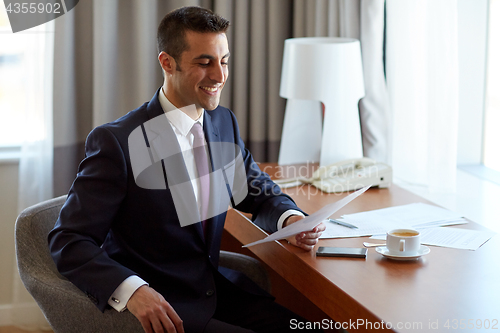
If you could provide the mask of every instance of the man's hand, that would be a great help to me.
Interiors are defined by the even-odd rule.
[[[127,308],[141,323],[146,333],[162,333],[166,332],[171,333],[184,333],[182,321],[170,304],[165,300],[163,296],[147,285],[144,285],[137,289],[127,303]]]
[[[301,233],[291,237],[287,238],[288,242],[307,251],[311,251],[317,243],[319,238],[324,230],[326,230],[326,226],[322,223],[321,223],[310,231]],[[283,224],[283,227],[285,227],[300,220],[304,218],[303,216],[293,215],[287,218]]]

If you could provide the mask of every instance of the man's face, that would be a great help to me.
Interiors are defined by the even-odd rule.
[[[167,94],[167,98],[178,108],[194,104],[200,113],[202,108],[209,110],[213,110],[219,105],[220,95],[228,76],[228,64],[229,52],[227,39],[225,33],[199,33],[191,31],[186,31],[185,37],[189,48],[181,54],[168,79]]]

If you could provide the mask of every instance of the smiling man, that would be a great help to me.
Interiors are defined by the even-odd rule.
[[[188,30],[184,32],[184,41],[186,45],[186,49],[179,55],[171,55],[162,50],[159,56],[159,61],[163,69],[165,76],[165,80],[163,88],[167,98],[173,105],[182,107],[194,104],[198,112],[194,119],[195,120],[201,116],[204,109],[209,110],[213,110],[219,105],[220,95],[228,76],[228,69],[229,51],[227,39],[225,33],[221,32],[207,33],[201,33]],[[160,29],[164,28],[160,25]]]
[[[261,172],[241,140],[235,116],[231,111],[219,105],[220,95],[228,76],[229,47],[225,33],[230,22],[207,10],[197,7],[184,7],[166,15],[158,29],[158,59],[164,73],[164,83],[151,100],[118,120],[95,128],[86,139],[86,154],[55,227],[49,235],[51,252],[60,272],[87,294],[102,312],[109,306],[118,311],[128,310],[137,317],[146,332],[289,332],[291,320],[305,321],[273,301],[272,297],[237,272],[220,269],[218,265],[221,238],[226,213],[207,215],[204,211],[208,194],[213,186],[203,175],[221,163],[210,144],[231,143],[236,147],[246,174],[245,185],[247,193],[234,207],[252,214],[253,222],[271,233],[303,218],[303,214],[289,197],[283,194],[265,173]],[[157,174],[160,184],[153,189],[138,185],[131,162],[130,133],[139,128],[144,135],[144,150],[152,152],[156,141],[148,139],[147,123],[158,118],[169,123],[158,135],[174,151],[182,152],[174,164],[164,159],[152,164],[148,170]],[[187,225],[180,223],[180,212],[176,210],[174,188],[180,182],[179,175],[189,175],[189,191],[195,199],[190,210],[199,210],[200,222]],[[325,227],[321,224],[312,231],[300,234],[289,241],[308,252],[313,248]]]

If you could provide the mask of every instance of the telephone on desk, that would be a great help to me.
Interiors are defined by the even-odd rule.
[[[388,164],[381,163],[369,158],[359,158],[355,159],[351,159],[318,168],[313,174],[311,178],[299,177],[287,179],[281,179],[273,181],[282,188],[287,188],[297,186],[303,184],[310,184],[327,193],[335,193],[356,190],[368,185],[377,186],[380,188],[388,188],[392,182],[392,169]]]

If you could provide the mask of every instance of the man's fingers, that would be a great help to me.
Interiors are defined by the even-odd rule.
[[[310,250],[314,249],[314,245],[309,245],[301,243],[302,244],[297,244],[297,246],[298,246],[304,250],[308,251],[312,251]]]
[[[311,233],[318,233],[322,232],[326,230],[326,225],[323,223],[321,223],[315,227],[310,231],[308,232]]]
[[[176,330],[177,333],[184,333],[183,322],[181,319],[172,307],[169,305],[170,309],[167,312],[167,314]]]
[[[172,325],[170,325],[170,331],[165,325],[163,319],[161,321],[156,317],[151,317],[151,326],[153,327],[153,331],[156,333],[164,333],[166,330],[166,332],[171,333],[175,333],[175,331],[172,331]]]
[[[313,246],[317,244],[318,240],[314,238],[315,239],[302,239],[297,241],[297,244],[302,244],[309,245]]]
[[[182,322],[180,318],[174,310],[169,303],[163,300],[161,303],[161,307],[156,309],[154,313],[150,314],[149,319],[150,317],[151,324],[153,328],[155,333],[161,333],[165,332],[170,333],[184,333]],[[177,322],[177,324],[174,323]]]
[[[317,229],[314,231],[318,232],[322,232],[326,230],[326,226],[323,222],[321,223],[313,229]]]
[[[162,325],[162,321],[153,313],[143,313],[137,316],[140,321],[143,328],[146,333],[164,333],[166,330],[164,330],[164,326]],[[167,330],[167,332],[176,332],[174,331],[169,331]]]
[[[305,232],[300,233],[300,234],[296,236],[301,238],[300,239],[305,239],[309,238],[310,239],[319,238],[322,234],[322,232],[326,230],[326,226],[322,223],[312,229],[311,231]],[[299,238],[297,238],[298,239],[299,241]]]
[[[297,235],[297,236],[295,240],[297,246],[307,251],[311,251],[315,246],[318,242],[319,237],[321,236],[322,232],[307,232]]]
[[[136,290],[127,304],[128,310],[138,318],[146,333],[161,333],[165,332],[172,333],[184,333],[182,321],[171,305],[158,293],[153,289],[146,285],[144,285]]]
[[[286,238],[290,243],[307,251],[313,250],[315,246],[318,242],[319,237],[323,234],[321,233],[326,230],[326,225],[323,223],[318,224],[320,225],[315,226],[312,230],[304,232],[298,234],[294,237]],[[293,216],[289,218],[290,222],[289,224],[296,222],[301,219],[292,219],[297,216]]]
[[[141,317],[141,323],[146,333],[165,333],[163,332],[172,333],[184,333],[182,326],[182,320],[179,328],[177,328],[169,317],[165,312],[161,310],[156,310],[158,311],[146,314]]]
[[[170,304],[166,303],[165,309],[166,311],[166,316],[161,317],[163,325],[167,331],[168,332],[184,333],[183,325],[183,321],[181,319]]]
[[[316,232],[318,233],[311,232],[307,232],[309,233],[300,234],[296,236],[297,241],[300,241],[308,239],[318,239],[322,234],[322,232]]]
[[[303,240],[297,241],[296,246],[308,251],[312,250],[317,243],[318,241],[315,239],[305,239],[307,240]]]
[[[322,233],[320,232],[317,233],[311,232],[307,233],[303,234],[305,235],[299,235],[298,240],[309,239],[316,239],[320,237]]]

